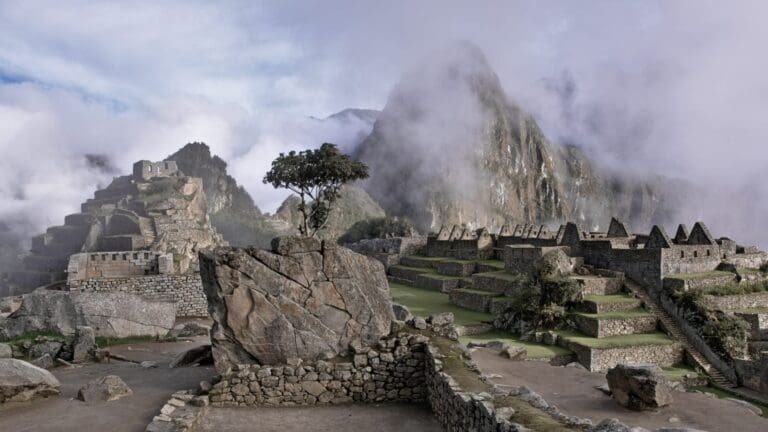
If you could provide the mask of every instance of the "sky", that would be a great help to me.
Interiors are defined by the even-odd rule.
[[[749,237],[767,215],[768,187],[765,180],[768,94],[768,56],[764,55],[768,26],[764,25],[768,2],[742,1],[732,4],[719,1],[431,1],[192,1],[72,2],[0,1],[0,210],[0,220],[21,232],[35,232],[59,223],[113,176],[128,173],[133,162],[140,159],[160,160],[191,141],[203,141],[230,164],[230,173],[247,188],[263,211],[274,211],[285,195],[260,182],[271,161],[281,151],[317,146],[325,140],[347,144],[366,124],[342,125],[314,121],[349,107],[381,109],[402,73],[445,44],[467,39],[482,48],[510,97],[534,115],[552,141],[579,144],[601,164],[641,176],[650,173],[677,176],[712,191],[702,202],[688,203],[691,218],[708,220],[715,233]],[[88,163],[96,155],[105,163]]]

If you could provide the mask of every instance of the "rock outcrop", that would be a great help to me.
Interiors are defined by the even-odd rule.
[[[92,328],[96,336],[106,337],[151,336],[164,336],[173,326],[175,319],[175,306],[174,302],[150,301],[138,296],[125,293],[75,293],[39,290],[24,296],[21,307],[5,319],[0,328],[0,335],[10,338],[34,331],[50,331],[68,335],[74,335],[78,326],[87,326]]]
[[[200,253],[201,274],[214,324],[211,333],[214,357],[217,369],[225,368],[229,365],[251,363],[270,364],[285,363],[289,358],[316,359],[333,357],[347,350],[351,342],[372,343],[389,333],[393,314],[388,285],[383,265],[375,260],[330,243],[311,238],[282,237],[272,240],[272,252],[250,248],[219,248],[214,251],[204,251]]]
[[[24,402],[56,395],[60,394],[60,382],[49,372],[24,361],[16,359],[0,359],[0,403],[9,402]]]
[[[656,408],[668,405],[672,402],[672,390],[663,374],[661,368],[652,364],[619,364],[607,372],[608,385],[613,398],[621,405],[630,409],[639,411]]]

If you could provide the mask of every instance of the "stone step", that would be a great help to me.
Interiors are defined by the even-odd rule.
[[[390,275],[398,278],[412,281],[416,280],[417,276],[423,273],[434,273],[434,270],[428,268],[412,267],[401,265],[395,265],[390,267],[388,271]]]
[[[556,344],[572,351],[576,354],[578,361],[589,370],[594,372],[603,371],[615,366],[619,363],[633,362],[650,363],[663,367],[671,367],[682,362],[684,355],[683,345],[660,332],[615,336],[603,338],[592,338],[576,332],[569,332],[559,331]]]
[[[473,289],[501,294],[509,295],[522,287],[527,280],[524,276],[510,273],[503,271],[497,271],[493,272],[477,273],[472,275],[472,279]]]
[[[476,272],[476,261],[454,260],[446,260],[444,261],[438,261],[435,266],[437,273],[442,275],[451,276],[467,277]]]
[[[606,277],[595,275],[588,275],[584,276],[580,275],[578,276],[570,276],[570,278],[576,281],[582,288],[583,295],[605,295],[616,294],[620,292],[623,286],[623,279],[612,277]]]
[[[648,333],[655,332],[658,328],[658,321],[655,315],[642,309],[634,309],[636,310],[603,313],[599,314],[590,314],[577,312],[569,314],[569,317],[574,320],[580,332],[588,336],[598,338],[603,338],[615,336]]]
[[[603,313],[624,311],[638,308],[643,304],[641,300],[633,296],[625,294],[615,294],[611,295],[586,295],[583,300],[574,307],[576,311],[588,313]]]
[[[469,289],[455,289],[449,292],[449,302],[463,308],[480,312],[489,312],[491,302],[494,298],[499,296],[499,294]]]
[[[431,269],[435,268],[438,262],[442,261],[442,259],[412,255],[413,256],[405,256],[400,259],[400,265],[408,267],[419,268],[424,268]]]
[[[416,276],[413,282],[412,286],[419,288],[443,292],[448,293],[453,290],[458,289],[461,278],[439,275],[431,273],[421,273]]]

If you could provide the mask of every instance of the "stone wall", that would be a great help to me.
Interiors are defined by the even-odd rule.
[[[575,353],[579,362],[591,371],[604,371],[620,363],[645,363],[650,362],[663,367],[673,366],[682,362],[684,353],[682,346],[678,343],[672,343],[665,345],[644,345],[621,348],[607,348],[603,349],[586,347],[582,345],[567,342],[566,347]]]
[[[133,176],[136,181],[144,181],[158,177],[167,177],[180,174],[176,161],[169,161],[153,162],[146,160],[137,161],[133,166]]]
[[[712,271],[716,269],[724,257],[720,255],[720,249],[718,245],[675,245],[670,248],[661,249],[663,266],[662,269],[663,275],[682,273],[695,273]]]
[[[173,272],[173,255],[149,251],[128,251],[84,253],[74,254],[70,256],[67,269],[68,281],[96,278],[116,278],[155,274],[167,274]]]
[[[203,317],[208,316],[207,301],[204,293],[200,276],[196,274],[188,275],[155,275],[124,278],[95,278],[71,281],[68,285],[71,292],[124,292],[138,295],[148,300],[157,300],[172,301],[176,303],[176,317]]]
[[[728,262],[732,263],[738,267],[753,268],[759,268],[768,261],[768,253],[762,252],[757,252],[753,253],[749,253],[737,254],[728,256]]]
[[[654,315],[648,316],[639,316],[620,319],[600,319],[573,313],[572,318],[582,332],[592,337],[602,338],[611,336],[652,332],[657,330],[657,319]]]
[[[420,254],[424,250],[427,240],[426,236],[412,236],[410,237],[397,237],[387,238],[365,239],[359,241],[355,243],[344,244],[344,246],[358,253],[372,257],[383,263],[387,269],[391,266],[398,264],[401,257]]]
[[[644,285],[660,289],[662,282],[662,260],[661,249],[613,249],[607,241],[589,242],[590,247],[581,247],[585,263],[596,267],[622,272],[628,277]]]
[[[354,402],[383,402],[387,401],[418,402],[425,400],[425,349],[428,338],[422,335],[400,334],[399,337],[383,338],[375,348],[359,348],[349,361],[319,361],[305,364],[299,359],[289,359],[287,364],[278,366],[236,365],[222,375],[222,380],[215,385],[211,393],[211,403],[215,406],[242,406],[263,405],[268,406],[334,404]]]
[[[673,291],[686,291],[692,289],[697,289],[727,285],[732,282],[736,282],[736,274],[730,273],[726,273],[704,278],[696,278],[688,279],[684,278],[668,277],[664,278],[663,285],[666,290]]]
[[[768,292],[763,292],[759,293],[755,293],[734,295],[717,296],[709,295],[705,296],[705,300],[708,306],[712,308],[725,311],[742,309],[763,308],[768,308]]]

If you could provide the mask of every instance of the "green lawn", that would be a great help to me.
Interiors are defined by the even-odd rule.
[[[691,374],[694,376],[698,376],[698,373],[691,367],[687,365],[682,364],[672,367],[668,367],[662,368],[665,376],[668,380],[673,381],[681,381],[686,374]]]
[[[420,267],[413,267],[401,265],[394,265],[393,268],[395,268],[412,271],[414,272],[430,274],[436,274],[436,270],[432,268]]]
[[[439,257],[430,257],[424,256],[415,255],[411,256],[407,256],[407,258],[417,259],[421,260],[430,261],[445,261],[446,259],[447,258]]]
[[[545,345],[531,342],[521,341],[516,335],[498,330],[494,330],[482,334],[465,336],[461,337],[460,340],[465,345],[471,342],[477,342],[500,341],[508,344],[511,346],[520,346],[526,348],[528,358],[542,359],[551,358],[560,355],[566,355],[571,352],[563,347]]]
[[[463,289],[457,290],[459,291],[474,294],[487,296],[494,297],[498,297],[501,295],[500,294],[492,292],[465,288]]]
[[[602,349],[627,347],[649,345],[665,345],[674,343],[675,341],[665,334],[660,332],[613,336],[604,338],[596,338],[590,337],[575,331],[555,331],[558,335],[572,342],[593,348]]]
[[[629,295],[625,294],[613,294],[609,295],[590,295],[584,296],[583,300],[592,302],[598,304],[626,303],[633,303],[638,301],[638,299]]]
[[[497,268],[501,270],[504,269],[504,262],[499,260],[478,260],[477,263]]]
[[[484,322],[489,322],[493,320],[493,316],[489,314],[468,310],[449,303],[448,294],[436,291],[422,289],[395,283],[389,283],[393,301],[408,307],[411,312],[415,315],[426,317],[432,315],[444,312],[453,312],[456,323],[463,326],[480,324]]]
[[[596,314],[576,312],[573,314],[589,318],[605,320],[617,320],[640,317],[653,316],[653,314],[642,308],[634,309]]]

